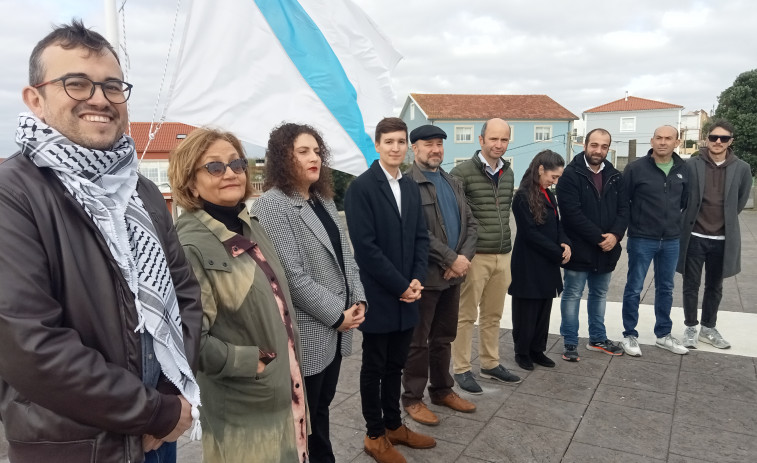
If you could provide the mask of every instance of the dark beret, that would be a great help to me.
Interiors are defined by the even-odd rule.
[[[418,140],[426,140],[438,138],[445,139],[447,138],[447,134],[440,128],[436,126],[432,125],[423,125],[416,128],[410,132],[410,140],[411,144],[416,142]]]

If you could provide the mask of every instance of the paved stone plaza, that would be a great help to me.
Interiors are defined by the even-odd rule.
[[[649,345],[642,345],[643,357],[612,357],[584,349],[585,339],[581,340],[579,363],[561,361],[562,341],[553,327],[549,339],[549,355],[557,364],[555,369],[537,368],[527,373],[515,366],[510,329],[502,328],[500,339],[500,351],[503,364],[524,378],[523,382],[513,386],[480,379],[485,392],[479,396],[463,395],[479,406],[474,414],[462,414],[428,404],[441,419],[440,426],[428,427],[409,421],[409,427],[435,436],[438,447],[428,450],[399,449],[410,462],[583,462],[587,461],[700,463],[705,462],[756,462],[757,456],[757,355],[734,355],[728,352],[755,351],[757,343],[753,334],[757,329],[757,211],[746,211],[741,216],[743,246],[741,275],[726,280],[721,310],[741,328],[738,332],[722,331],[735,347],[730,351],[717,351],[707,347],[679,356]],[[339,462],[372,462],[362,449],[364,422],[361,415],[358,382],[360,363],[360,343],[357,335],[355,354],[344,360],[337,394],[332,407],[332,438]],[[621,302],[626,270],[625,253],[612,279],[608,301]],[[201,444],[181,438],[179,462],[201,462]],[[621,332],[609,329],[611,322],[617,324],[619,304],[608,307],[608,335],[617,341]],[[673,313],[681,312],[681,276],[677,276]],[[642,300],[643,304],[653,304],[654,288],[650,276]],[[674,335],[680,336],[684,326],[674,317]],[[5,443],[0,445],[0,463],[7,461]],[[651,324],[640,324],[639,330],[651,331]],[[556,303],[552,318],[560,317]],[[478,373],[478,359],[474,362],[474,373]],[[256,462],[253,454],[248,461]]]

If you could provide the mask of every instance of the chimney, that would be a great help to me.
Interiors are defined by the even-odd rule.
[[[628,99],[628,91],[626,91],[625,94],[625,100],[627,103]]]

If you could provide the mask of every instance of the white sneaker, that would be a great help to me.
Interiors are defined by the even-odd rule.
[[[703,326],[702,327],[699,335],[699,339],[704,342],[712,345],[717,348],[726,349],[731,347],[730,343],[723,338],[716,328],[710,328]]]
[[[627,355],[631,356],[640,357],[642,353],[637,340],[636,336],[627,336],[629,337],[624,337],[620,344],[623,350]]]
[[[689,352],[687,348],[682,346],[680,342],[670,334],[667,335],[656,340],[656,346],[667,350],[673,353],[681,355],[687,354]]]
[[[697,335],[697,331],[696,326],[688,326],[684,331],[683,335],[682,344],[685,348],[696,349],[698,344]]]

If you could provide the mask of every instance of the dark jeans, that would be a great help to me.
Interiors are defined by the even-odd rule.
[[[650,264],[654,261],[654,273],[655,293],[654,308],[656,320],[654,330],[656,337],[661,338],[671,333],[672,325],[670,314],[673,300],[674,278],[679,252],[679,242],[678,238],[660,240],[635,237],[629,237],[627,241],[628,265],[627,279],[623,298],[622,315],[624,328],[623,337],[631,336],[638,337],[637,325],[639,316],[639,306],[641,293]]]
[[[550,316],[553,299],[529,299],[516,297],[512,297],[512,320],[513,328],[512,333],[514,344],[514,350],[516,354],[529,356],[531,352],[544,352],[546,348]]]
[[[362,351],[362,364],[360,374],[360,387],[362,411],[366,424],[368,437],[377,437],[385,434],[386,429],[397,429],[402,423],[399,403],[401,391],[402,370],[406,362],[413,329],[409,329],[401,332],[383,333],[363,333]]]
[[[335,462],[335,458],[330,440],[329,413],[329,407],[335,395],[342,358],[338,347],[334,360],[320,373],[305,377],[307,399],[310,413],[311,433],[308,437],[309,459],[311,463],[327,462],[331,463]]]
[[[451,342],[455,340],[457,330],[460,290],[460,285],[455,285],[443,290],[423,290],[423,296],[419,302],[419,322],[414,330],[402,379],[404,390],[402,397],[402,406],[408,406],[422,400],[425,388],[430,378],[429,393],[432,400],[441,398],[449,394],[454,383],[449,371],[451,358]]]
[[[145,463],[176,463],[177,455],[177,446],[176,442],[165,442],[156,450],[145,453]]]
[[[702,306],[702,325],[709,328],[715,328],[717,319],[717,314],[722,297],[724,249],[725,241],[703,238],[691,235],[687,251],[683,279],[683,303],[686,326],[694,326],[698,325],[697,314],[699,292],[703,267],[705,271],[705,285]]]

